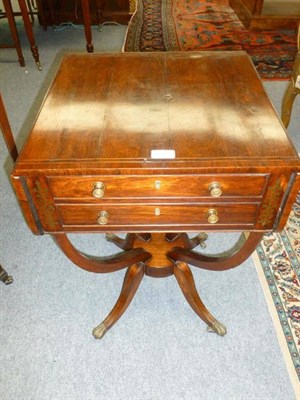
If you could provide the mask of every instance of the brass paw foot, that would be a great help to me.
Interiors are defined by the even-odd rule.
[[[92,334],[93,332],[93,335],[95,339],[99,339],[103,338],[103,337],[107,331],[106,327],[105,327],[104,323],[101,323],[101,324],[94,328]]]
[[[6,276],[8,277],[4,280],[2,281],[6,284],[4,285],[8,285],[12,283],[13,283],[13,279],[12,276]]]
[[[105,239],[108,241],[113,242],[117,237],[115,234],[111,233],[106,233],[105,235]]]
[[[208,332],[212,332],[216,333],[221,336],[225,336],[227,332],[227,330],[226,326],[221,323],[217,321],[211,325],[208,326],[207,329]]]
[[[194,238],[195,242],[197,241],[201,248],[206,248],[206,243],[204,242],[208,239],[208,235],[206,233],[202,232],[200,233]]]

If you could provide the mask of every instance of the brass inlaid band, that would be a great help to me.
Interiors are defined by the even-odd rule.
[[[136,0],[129,0],[129,13],[132,14],[135,12],[136,8]]]
[[[271,186],[269,192],[265,201],[262,206],[262,210],[258,222],[260,224],[264,227],[271,223],[277,211],[278,203],[282,195],[283,191],[283,190],[281,186],[281,180],[282,179],[278,178],[273,186]]]

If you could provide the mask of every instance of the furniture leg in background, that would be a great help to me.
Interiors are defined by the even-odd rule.
[[[0,95],[0,128],[2,132],[6,145],[13,160],[15,162],[18,156],[18,153],[14,139],[9,122],[5,108],[1,94]]]
[[[4,105],[2,98],[0,93],[0,128],[2,132],[6,144],[10,154],[13,160],[16,161],[16,160],[18,156],[18,152],[16,146],[10,126],[6,111]],[[7,285],[13,282],[13,278],[7,274],[7,273],[0,264],[0,280],[6,284]]]
[[[30,19],[28,9],[26,4],[26,0],[18,0],[18,2],[24,24],[25,31],[30,45],[30,48],[38,69],[41,70],[41,66],[40,62],[39,57],[38,47],[36,46],[35,39]],[[25,67],[25,63],[18,34],[15,21],[14,14],[11,3],[11,0],[3,0],[3,4],[5,13],[8,20],[9,26],[14,44],[11,46],[0,46],[8,48],[12,47],[16,48],[20,65]]]
[[[35,39],[32,27],[30,20],[27,6],[25,0],[18,0],[19,5],[24,23],[24,25],[28,40],[30,44],[30,48],[38,69],[41,70],[41,66],[40,62],[39,57],[38,47],[36,46]]]
[[[103,19],[103,11],[104,5],[103,5],[105,0],[96,0],[96,10],[97,22],[99,29],[100,32],[101,30],[101,26]]]
[[[291,80],[289,84],[282,103],[282,114],[281,116],[283,124],[287,128],[289,124],[293,107],[294,101],[297,95],[300,94],[300,26],[299,24],[297,41],[298,47],[298,52],[295,59],[294,64]]]
[[[34,13],[33,9],[34,7],[33,0],[26,0],[29,14],[31,23],[32,25],[34,22]]]
[[[42,26],[44,31],[48,30],[47,29],[47,25],[44,10],[44,8],[41,0],[35,0],[36,8],[36,12],[38,16],[39,21],[41,25]]]
[[[91,21],[90,12],[89,0],[81,0],[82,14],[84,29],[86,40],[86,46],[87,52],[94,52],[92,41]],[[60,18],[57,18],[55,7],[55,3],[54,0],[43,0],[50,14],[50,19],[53,26],[59,25],[61,23]],[[39,0],[37,3],[38,9],[44,13],[45,10],[43,6],[43,1]],[[102,13],[99,10],[99,6],[100,2],[97,0],[97,11],[98,25],[100,20],[99,15]],[[43,24],[44,29],[47,29],[47,24],[44,20],[44,26]],[[63,10],[63,3],[61,6]],[[45,21],[45,16],[44,19]]]
[[[12,38],[14,44],[10,46],[11,45],[1,45],[1,48],[8,48],[15,47],[16,49],[20,66],[24,67],[25,65],[24,57],[22,51],[20,42],[16,25],[10,0],[3,0],[3,4],[5,12],[8,22]]]
[[[87,42],[86,45],[87,52],[93,52],[92,36],[91,27],[90,11],[89,4],[89,0],[81,0],[82,9],[83,15],[84,26],[86,41]]]

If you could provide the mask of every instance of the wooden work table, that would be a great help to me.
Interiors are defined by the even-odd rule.
[[[89,271],[104,273],[127,268],[123,287],[119,298],[111,313],[92,333],[99,339],[123,314],[133,297],[143,276],[164,277],[174,274],[187,300],[196,313],[218,334],[224,335],[227,329],[211,315],[198,295],[189,265],[210,270],[220,271],[235,267],[245,261],[255,249],[265,232],[283,229],[300,185],[300,160],[267,96],[249,57],[243,52],[170,52],[166,53],[91,54],[66,55],[43,103],[33,128],[12,173],[12,180],[27,223],[35,234],[51,234],[65,254],[78,266]],[[67,233],[106,233],[107,240],[114,242],[122,251],[115,256],[95,258],[82,254],[70,243]],[[203,245],[210,232],[222,232],[241,231],[241,238],[228,255],[206,256],[194,247]],[[118,232],[128,233],[124,240],[117,236]],[[196,232],[192,238],[185,232]]]

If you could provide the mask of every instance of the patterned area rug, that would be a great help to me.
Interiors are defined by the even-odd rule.
[[[300,395],[299,385],[300,377],[300,195],[292,210],[285,228],[281,233],[274,233],[266,234],[260,245],[258,246],[253,258],[262,284],[278,336],[292,380]]]
[[[134,51],[179,51],[220,50],[245,50],[251,57],[262,79],[286,79],[290,78],[294,59],[297,51],[296,42],[296,30],[264,30],[250,31],[245,28],[226,0],[138,0],[136,10],[129,24],[123,50],[127,52]]]

